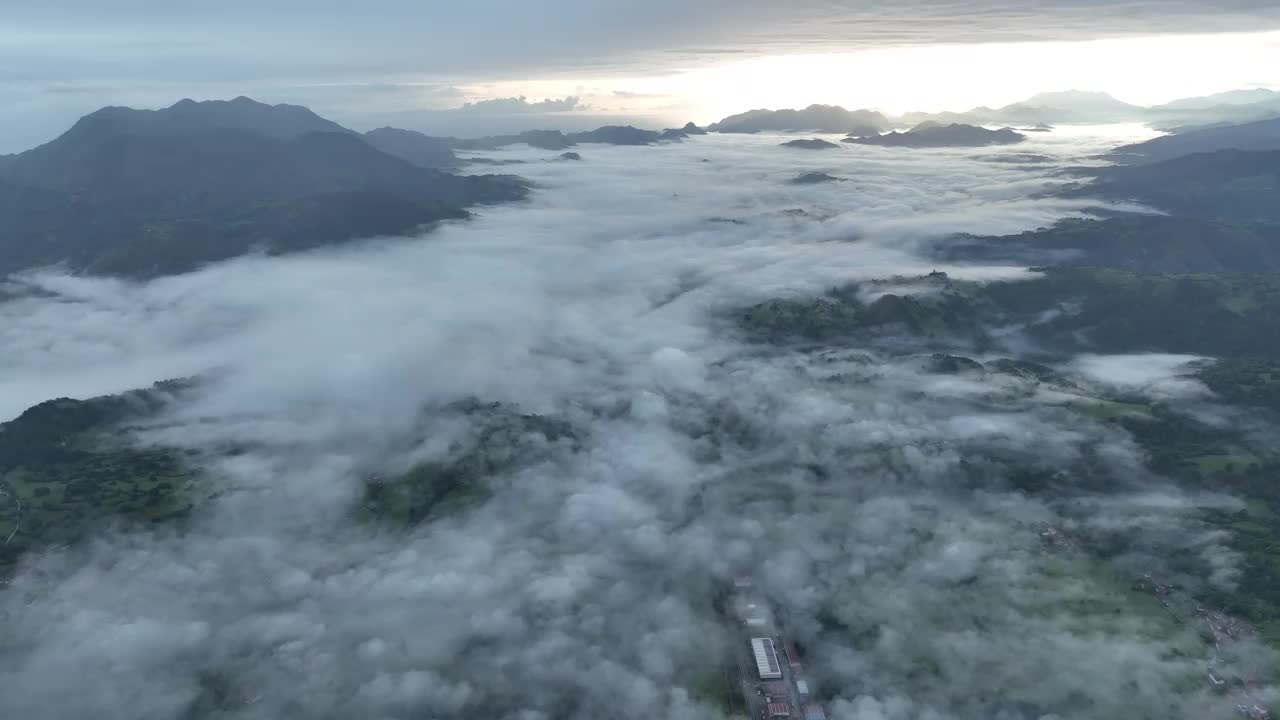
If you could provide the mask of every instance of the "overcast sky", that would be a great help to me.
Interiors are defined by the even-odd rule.
[[[0,29],[1,152],[43,141],[81,114],[108,103],[159,107],[186,96],[201,98],[246,94],[266,100],[304,102],[357,127],[401,120],[404,125],[447,124],[449,118],[415,114],[490,98],[528,96],[531,101],[577,96],[572,110],[555,109],[558,121],[603,114],[659,122],[684,116],[704,122],[714,113],[778,104],[783,98],[765,86],[699,103],[726,81],[715,69],[761,58],[839,53],[843,59],[824,67],[867,70],[868,52],[956,45],[1012,48],[999,63],[1016,64],[1028,42],[1073,41],[1175,34],[1251,33],[1249,42],[1223,42],[1213,47],[1238,53],[1223,64],[1214,51],[1192,59],[1186,51],[1169,58],[1212,68],[1220,88],[1280,85],[1280,35],[1259,34],[1280,29],[1280,4],[1270,0],[1182,0],[1023,2],[1008,0],[909,0],[889,4],[864,0],[627,0],[472,0],[466,3],[378,0],[360,4],[334,0],[225,0],[211,4],[162,0],[3,0],[5,21]],[[894,62],[916,66],[914,77],[855,92],[863,77],[820,72],[824,65],[802,64],[808,84],[773,78],[784,87],[840,89],[847,102],[898,109],[936,109],[942,96],[928,84],[923,62],[939,62],[936,55],[918,54]],[[1001,101],[1016,88],[976,76],[971,85],[948,78],[946,105]],[[1110,63],[1111,91],[1143,90],[1137,75],[1159,75],[1167,87],[1171,70],[1151,62],[1149,53],[1133,53],[1137,67]],[[956,67],[990,68],[958,49]],[[1041,57],[1046,69],[1060,70],[1071,55]],[[1108,83],[1083,71],[1077,85]],[[751,89],[753,77],[741,73],[736,80]]]

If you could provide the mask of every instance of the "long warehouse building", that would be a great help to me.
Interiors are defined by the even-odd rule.
[[[779,679],[783,676],[773,642],[771,638],[753,638],[751,642],[755,660],[760,678],[764,680]]]

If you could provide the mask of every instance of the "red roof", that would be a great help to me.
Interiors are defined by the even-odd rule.
[[[820,706],[812,704],[803,706],[804,720],[827,720],[824,712]]]
[[[787,704],[779,703],[768,703],[768,709],[769,715],[773,717],[779,717],[790,716],[790,709]]]
[[[800,666],[799,654],[793,642],[788,640],[784,644],[784,650],[789,664],[793,666]]]

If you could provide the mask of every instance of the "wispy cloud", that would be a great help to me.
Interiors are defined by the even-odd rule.
[[[559,99],[550,98],[531,102],[524,96],[497,98],[467,102],[455,110],[460,113],[493,114],[509,115],[514,114],[552,113],[589,109],[575,96],[569,96]]]

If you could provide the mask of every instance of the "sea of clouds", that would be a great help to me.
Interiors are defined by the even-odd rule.
[[[1145,470],[1143,454],[1126,435],[1065,409],[1073,397],[1014,377],[938,375],[875,346],[807,351],[749,343],[732,323],[735,312],[761,299],[810,296],[852,281],[944,272],[970,280],[1028,278],[1024,267],[942,267],[919,250],[945,233],[1005,234],[1043,226],[1086,206],[1045,194],[1071,178],[1058,174],[1124,138],[1068,131],[1038,136],[1014,150],[1052,157],[1039,165],[1000,162],[1001,151],[854,148],[817,152],[778,147],[778,136],[709,136],[642,149],[584,145],[580,163],[524,147],[485,154],[535,183],[532,198],[417,237],[375,240],[303,255],[242,259],[144,283],[40,273],[10,279],[0,316],[0,417],[57,396],[89,397],[197,375],[201,385],[139,434],[138,440],[204,451],[221,495],[201,507],[184,532],[114,533],[83,547],[34,556],[0,594],[0,717],[39,719],[280,718],[720,718],[695,689],[741,647],[740,634],[716,608],[729,578],[752,574],[791,635],[801,640],[830,715],[841,720],[1078,717],[1227,718],[1234,710],[1221,698],[1194,690],[1205,660],[1191,629],[1173,629],[1125,605],[1103,614],[1081,610],[1124,579],[1077,553],[1048,551],[1040,535],[1048,526],[1126,540],[1125,566],[1158,568],[1169,553],[1193,559],[1177,568],[1187,583],[1232,583],[1235,558],[1193,519],[1197,508],[1231,500],[1186,496]],[[471,397],[568,420],[579,438],[495,478],[483,502],[409,530],[352,521],[366,475],[446,455],[451,441],[476,431],[447,404]],[[1201,392],[1178,372],[1182,358],[1085,357],[1063,366],[1082,380],[1175,399]],[[1017,467],[1052,472],[1089,459],[1111,486],[1104,499],[1025,494],[1008,479]],[[845,181],[796,186],[788,180],[817,170]],[[217,459],[228,445],[249,451]]]

